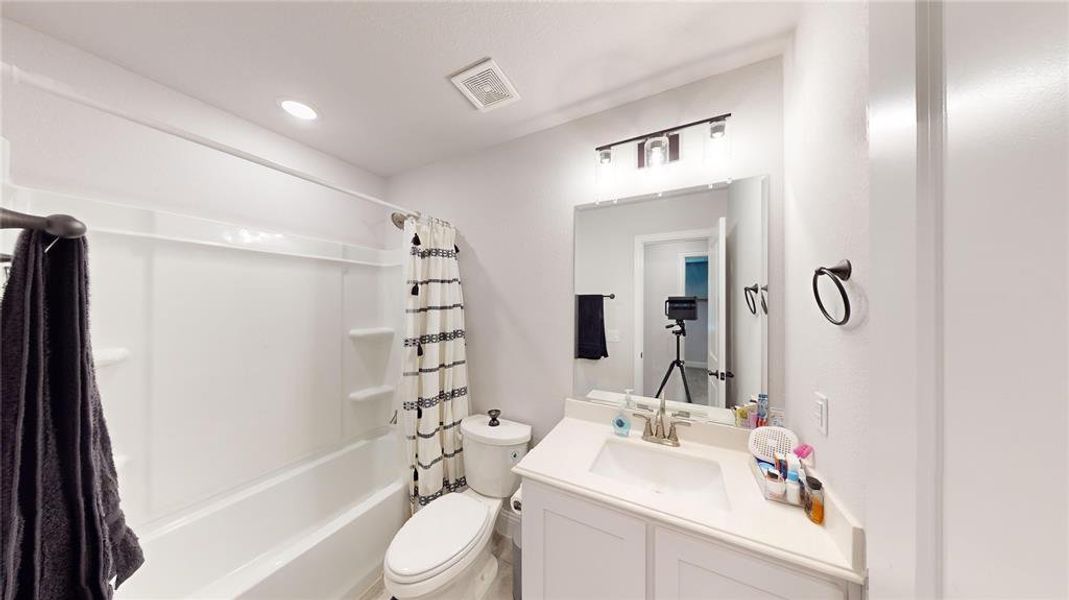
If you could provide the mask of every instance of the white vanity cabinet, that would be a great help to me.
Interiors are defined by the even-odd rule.
[[[740,600],[789,598],[796,599],[851,599],[849,584],[771,562],[725,544],[660,527],[654,527],[655,532],[650,557],[653,564],[654,591],[652,597],[658,600],[685,600],[727,598]]]
[[[640,518],[532,483],[524,483],[522,518],[523,548],[522,588],[525,600],[553,599],[572,600],[613,599],[626,600],[647,598],[647,524]]]
[[[645,599],[660,600],[811,598],[855,600],[861,596],[861,586],[762,556],[727,543],[686,533],[647,518],[592,501],[531,480],[525,480],[523,503],[523,596],[525,600]]]

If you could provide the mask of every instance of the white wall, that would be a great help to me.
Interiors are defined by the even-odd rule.
[[[870,274],[866,118],[868,67],[868,6],[861,3],[807,3],[784,61],[785,158],[784,234],[785,258],[785,390],[788,425],[815,448],[816,467],[855,516],[862,518],[866,471],[866,437],[869,394],[869,335],[867,331],[866,289]],[[834,264],[843,258],[853,263],[853,276],[847,285],[855,312],[848,326],[837,327],[825,320],[814,303],[809,283],[815,267]],[[825,438],[810,415],[817,390],[829,398],[829,432]]]
[[[473,410],[501,407],[505,416],[533,424],[536,439],[544,435],[563,416],[563,398],[572,391],[573,321],[572,233],[573,207],[595,199],[594,147],[604,143],[725,112],[732,112],[732,175],[736,178],[769,173],[772,180],[772,281],[778,281],[783,250],[779,240],[783,140],[782,67],[777,58],[741,68],[470,155],[447,160],[389,179],[390,200],[414,206],[452,221],[461,235],[460,265],[466,293],[468,340]],[[772,320],[772,348],[779,348],[782,314]],[[780,381],[771,381],[773,397],[781,397]],[[771,360],[775,374],[781,355],[774,349]],[[782,299],[773,293],[772,306],[781,305]]]
[[[219,226],[167,216],[158,210],[229,221],[257,234],[261,228],[378,247],[402,242],[383,209],[4,80],[2,135],[9,141],[11,177],[16,184],[68,192],[62,196],[33,193],[5,194],[5,201],[27,202],[35,212],[70,212],[89,224],[93,348],[123,347],[131,353],[125,362],[100,369],[98,378],[116,452],[129,458],[120,473],[125,510],[135,526],[170,515],[313,454],[326,451],[388,421],[389,405],[350,407],[346,394],[400,375],[393,355],[379,350],[372,354],[347,338],[348,328],[386,325],[400,313],[388,286],[401,283],[397,271],[110,235],[95,228],[96,223],[143,233],[168,233],[211,240]],[[381,179],[11,22],[3,21],[3,61],[67,84],[96,99],[124,107],[345,185],[380,195],[386,186]],[[293,251],[323,244],[302,239],[294,242]],[[128,204],[132,208],[117,208],[78,197]]]
[[[1068,597],[1066,573],[1069,562],[1069,505],[1066,437],[1069,411],[1067,252],[1069,171],[1069,9],[1065,3],[1000,3],[946,3],[944,20],[946,99],[945,193],[942,232],[944,380],[943,463],[943,587],[946,597]],[[1020,408],[1032,415],[1021,426],[1015,417]],[[1002,519],[1007,506],[1014,514]],[[990,460],[976,460],[979,452]]]
[[[692,194],[577,210],[575,214],[575,290],[577,294],[616,293],[615,300],[605,299],[606,330],[619,332],[619,342],[608,342],[609,357],[596,361],[577,358],[574,362],[574,393],[578,398],[595,389],[621,392],[629,387],[641,393],[633,384],[634,350],[634,250],[635,236],[714,227],[717,219],[726,213],[726,192],[722,190],[708,190]],[[646,308],[657,312],[663,317],[662,301]],[[678,266],[671,268],[671,276],[676,279],[679,270]],[[655,391],[659,377],[651,391]]]

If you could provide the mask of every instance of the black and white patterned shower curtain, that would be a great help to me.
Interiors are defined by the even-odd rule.
[[[406,265],[406,332],[403,357],[402,422],[405,438],[405,450],[411,466],[410,496],[413,512],[443,494],[466,487],[459,429],[460,421],[468,415],[469,401],[467,382],[463,299],[457,259],[456,230],[450,225],[437,219],[408,219],[405,226],[405,235],[411,245]]]

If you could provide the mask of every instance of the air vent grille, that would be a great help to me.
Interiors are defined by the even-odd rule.
[[[518,100],[519,96],[514,87],[493,59],[486,59],[474,65],[451,77],[451,81],[472,103],[480,111],[486,111],[497,108]]]

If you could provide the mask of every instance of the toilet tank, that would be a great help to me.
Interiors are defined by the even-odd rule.
[[[494,409],[487,415],[472,415],[462,420],[460,428],[463,439],[463,460],[466,479],[469,487],[483,496],[498,498],[507,498],[515,492],[519,485],[519,478],[510,470],[526,455],[531,435],[531,426],[498,417],[501,411]]]

